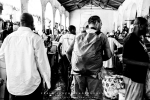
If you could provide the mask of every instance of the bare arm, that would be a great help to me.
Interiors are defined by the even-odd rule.
[[[113,38],[113,40],[114,39],[114,44],[118,47],[116,48],[120,48],[124,46],[122,45],[114,38]]]
[[[61,49],[62,43],[59,43],[58,48],[58,53],[60,56],[61,58],[62,56]]]

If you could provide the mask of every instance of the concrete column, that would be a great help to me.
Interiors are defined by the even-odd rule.
[[[30,0],[21,0],[21,13],[29,12],[28,11],[28,1]]]
[[[45,30],[45,16],[46,4],[43,0],[41,0],[42,8],[42,16],[41,20],[43,20],[41,22],[42,26],[42,30]]]
[[[54,33],[55,21],[55,16],[57,8],[57,7],[54,6],[53,9],[53,29],[52,29]]]

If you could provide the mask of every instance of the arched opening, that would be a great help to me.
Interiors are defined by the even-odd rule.
[[[57,23],[57,25],[56,28],[58,28],[60,30],[60,11],[57,9],[55,14],[55,23]],[[55,25],[56,25],[56,24]]]
[[[127,23],[127,16],[128,12],[127,9],[126,9],[123,14],[123,24]]]
[[[141,15],[145,17],[146,16],[149,14],[150,1],[150,0],[143,0],[142,9]]]
[[[62,14],[61,23],[61,29],[65,29],[66,24],[65,23],[65,16],[66,15]]]
[[[118,14],[117,25],[117,30],[120,30],[121,33],[122,30],[122,21],[120,15],[121,14]]]
[[[0,1],[3,5],[3,9],[1,17],[5,20],[9,20],[13,22],[19,21],[20,20],[21,10],[21,0],[2,0]]]
[[[69,25],[69,17],[66,17],[66,29],[68,29]]]
[[[131,7],[130,18],[128,19],[133,20],[135,19],[137,15],[137,11],[136,4],[133,4],[132,9]]]
[[[34,21],[35,29],[39,34],[42,30],[42,8],[41,1],[39,0],[29,0],[28,5],[28,12],[33,15]]]
[[[48,2],[46,6],[45,15],[45,29],[46,29],[50,28],[52,31],[53,34],[53,10],[52,6],[50,2]]]

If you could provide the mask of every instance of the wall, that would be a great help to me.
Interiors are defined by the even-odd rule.
[[[109,10],[102,10],[101,8],[95,7],[91,10],[90,8],[84,8],[77,10],[71,12],[70,15],[70,25],[75,25],[77,29],[77,32],[79,32],[84,25],[88,20],[89,17],[93,15],[97,15],[100,16],[100,17],[102,21],[102,32],[106,33],[106,32],[110,31],[109,32],[113,30],[113,21],[114,17],[113,19],[114,15],[113,17],[114,12],[115,12],[117,11]]]
[[[124,21],[127,20],[131,20],[135,19],[136,11],[137,13],[137,17],[141,16],[144,17],[147,15],[148,15],[150,4],[150,0],[125,0],[124,2],[119,8],[116,14],[114,15],[117,17],[114,17],[116,27],[115,25],[115,29],[117,29],[117,26],[120,26],[122,30],[122,25],[125,23],[127,23],[128,27],[130,26],[130,21]],[[126,16],[125,18],[123,17]]]

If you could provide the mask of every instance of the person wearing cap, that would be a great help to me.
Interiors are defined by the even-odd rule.
[[[19,27],[17,31],[15,31],[7,36],[4,40],[4,41],[0,49],[0,60],[4,61],[6,65],[7,86],[8,92],[13,95],[13,99],[16,100],[33,100],[33,98],[38,98],[38,100],[42,100],[42,93],[41,95],[42,89],[42,79],[44,82],[43,81],[44,85],[46,83],[48,89],[50,89],[51,85],[51,71],[46,52],[44,52],[44,43],[41,37],[33,32],[31,29],[33,28],[33,23],[34,21],[32,15],[28,13],[24,13],[21,15],[20,22],[21,26]]]
[[[114,55],[115,47],[116,46],[118,48],[124,47],[114,38],[114,32],[110,32],[108,38],[109,43],[112,54]],[[103,62],[103,66],[106,68],[114,68],[113,60],[112,57],[113,59],[113,55],[109,60]]]

